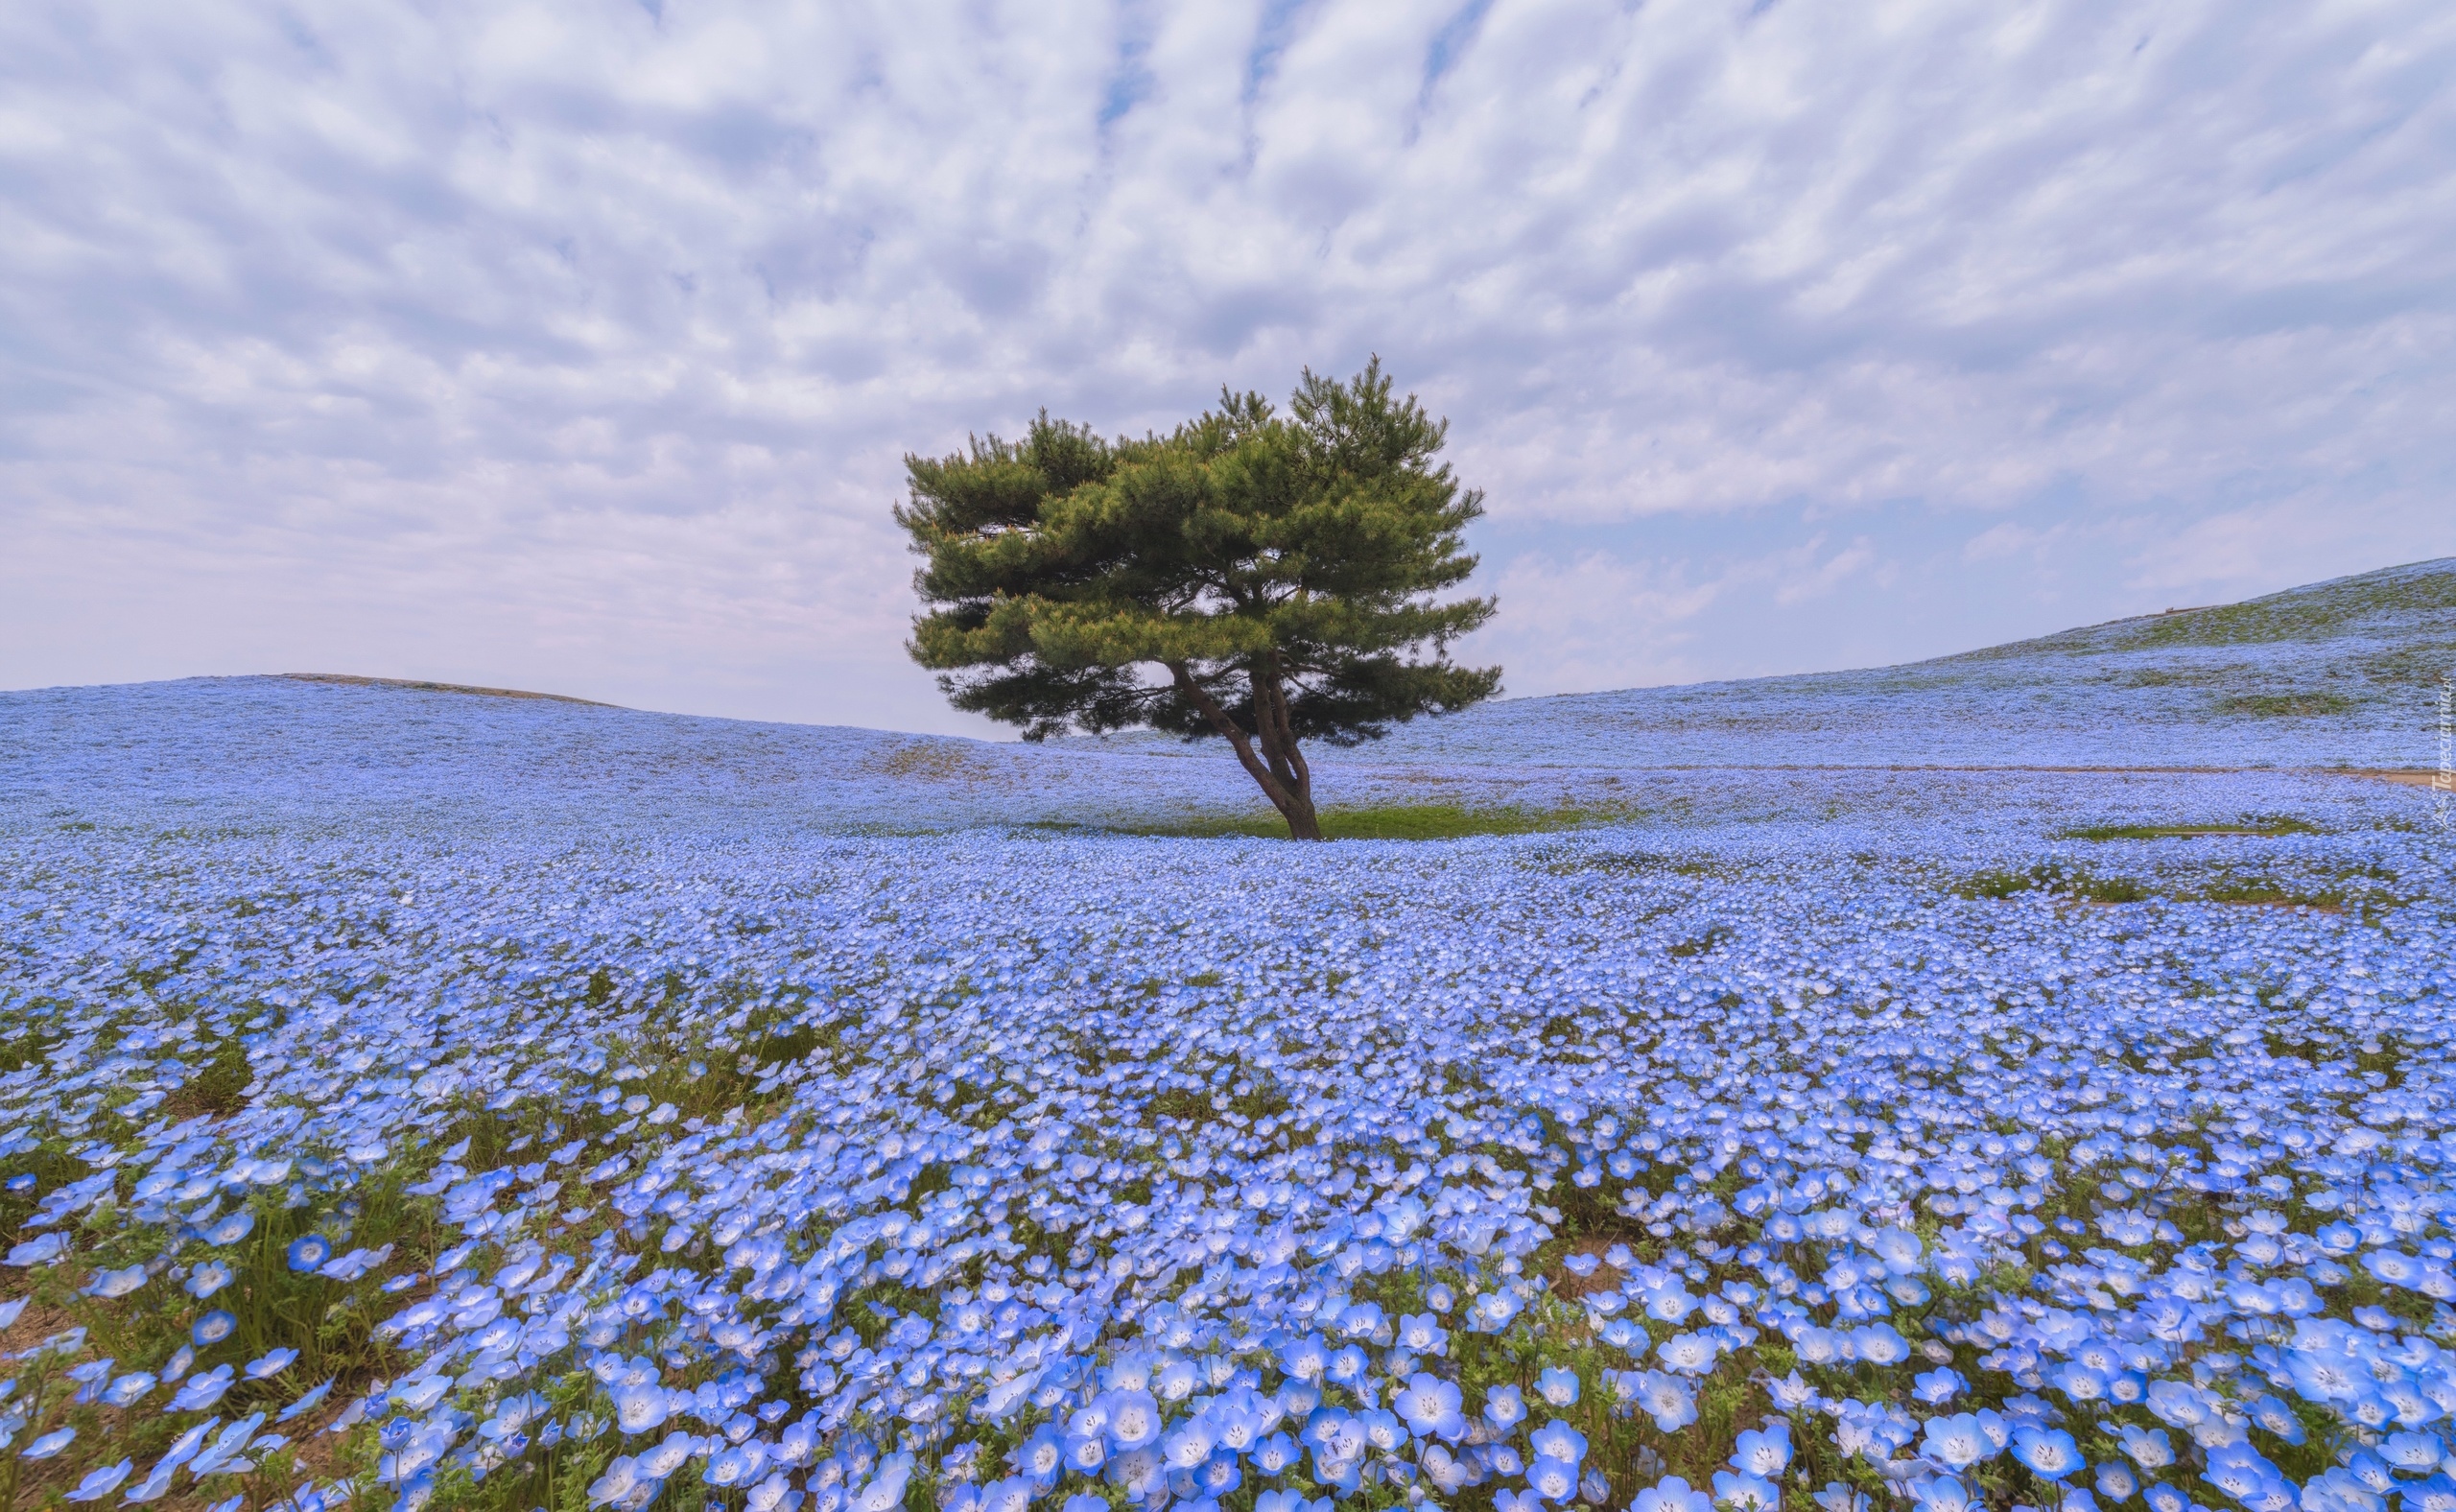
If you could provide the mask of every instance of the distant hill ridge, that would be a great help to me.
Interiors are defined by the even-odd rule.
[[[1753,689],[1809,688],[1843,679],[1912,680],[1922,671],[1956,673],[1966,666],[2050,656],[2149,656],[2177,650],[2240,648],[2285,643],[2376,642],[2381,650],[2330,672],[2351,672],[2366,693],[2401,691],[2431,682],[2456,664],[2456,556],[2398,566],[2310,584],[2231,604],[2171,609],[1895,666],[1502,700],[1461,719],[1489,718],[1536,706]],[[322,673],[280,673],[297,681],[555,701],[609,708],[618,706],[565,695],[413,679]],[[2342,686],[2267,691],[2285,713],[2298,695],[2315,710],[2362,700]]]
[[[2419,770],[2437,766],[2438,681],[2456,668],[2456,557],[2350,577],[2232,604],[2128,619],[1899,667],[1502,701],[1406,727],[1354,751],[1321,750],[1313,762],[1334,802],[1382,801],[1406,793],[1542,803],[1628,791],[1613,773],[1763,768],[2327,768]],[[1153,805],[1251,806],[1253,791],[1217,744],[1147,736],[1041,746],[661,714],[513,690],[324,673],[0,693],[0,811],[68,815],[106,792],[239,814],[279,801],[351,807],[370,800],[525,815],[549,798],[585,812],[646,801],[806,815],[812,823],[984,823],[1142,811]]]
[[[424,680],[341,673],[291,673],[278,675],[295,681],[360,687],[372,687],[520,699],[538,699],[598,707],[620,707],[615,705],[570,696],[503,688],[456,684]]]

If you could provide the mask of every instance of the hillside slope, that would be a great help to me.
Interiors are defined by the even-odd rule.
[[[2121,621],[1893,668],[1500,701],[1450,719],[1406,726],[1369,749],[1373,762],[1535,763],[1591,767],[1866,765],[2426,768],[2437,760],[2437,684],[2456,667],[2456,558],[2442,558],[2323,582],[2229,605]]]

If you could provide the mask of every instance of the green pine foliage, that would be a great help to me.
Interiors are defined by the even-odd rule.
[[[1465,582],[1477,561],[1463,550],[1461,531],[1481,513],[1481,498],[1435,461],[1447,431],[1409,396],[1398,401],[1377,360],[1346,384],[1306,371],[1284,418],[1259,394],[1223,391],[1219,405],[1168,434],[1111,441],[1043,413],[1020,443],[992,437],[946,459],[908,458],[911,498],[895,514],[928,563],[915,577],[925,605],[909,648],[959,708],[1020,726],[1027,739],[1145,726],[1190,738],[1222,737],[1298,839],[1320,838],[1304,742],[1355,744],[1424,713],[1460,710],[1496,693],[1501,671],[1460,667],[1448,658],[1450,643],[1489,620],[1493,600],[1441,597]]]

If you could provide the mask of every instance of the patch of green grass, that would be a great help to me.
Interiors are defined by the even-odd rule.
[[[1714,925],[1701,936],[1686,940],[1668,947],[1666,953],[1675,957],[1687,958],[1708,954],[1733,937],[1733,932],[1723,925]]]
[[[2264,718],[2311,718],[2345,714],[2354,707],[2353,700],[2341,694],[2322,690],[2280,694],[2232,695],[2219,698],[2216,707],[2220,714]]]
[[[1434,840],[1481,836],[1548,833],[1628,819],[1634,811],[1601,808],[1541,809],[1517,806],[1472,808],[1456,804],[1411,804],[1323,809],[1318,815],[1324,839]],[[1276,813],[1195,816],[1159,824],[1126,824],[1102,827],[1110,833],[1172,838],[1286,838],[1287,826]]]
[[[2132,879],[2100,877],[2047,862],[2019,871],[1989,870],[1968,878],[1953,889],[1961,897],[1975,900],[2002,900],[2033,890],[2098,903],[2129,903],[2148,900],[2153,895],[2142,884]]]
[[[2068,863],[2048,861],[2019,870],[1990,870],[1964,877],[1952,885],[1952,892],[1966,899],[2002,901],[2030,891],[2089,903],[2113,904],[2153,901],[2270,907],[2301,907],[2335,912],[2393,905],[2397,897],[2384,888],[2361,886],[2356,879],[2279,878],[2262,873],[2218,868],[2153,880],[2101,875]]]
[[[2281,817],[2245,821],[2230,825],[2114,825],[2090,826],[2061,832],[2056,838],[2092,841],[2137,840],[2211,836],[2237,836],[2275,838],[2295,834],[2317,833],[2317,827],[2299,819]]]

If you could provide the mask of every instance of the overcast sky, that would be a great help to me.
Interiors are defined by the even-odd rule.
[[[236,3],[20,3],[0,8],[0,687],[308,669],[518,686],[691,712],[980,733],[903,657],[911,561],[890,518],[905,454],[1019,429],[1038,407],[1115,432],[1170,425],[1230,384],[1284,396],[1302,366],[1350,372],[1373,352],[1452,423],[1453,461],[1490,499],[1475,539],[1501,613],[1474,648],[1527,695],[1893,662],[2456,552],[2456,9],[2442,1],[2286,5],[1481,0],[1155,4]]]

